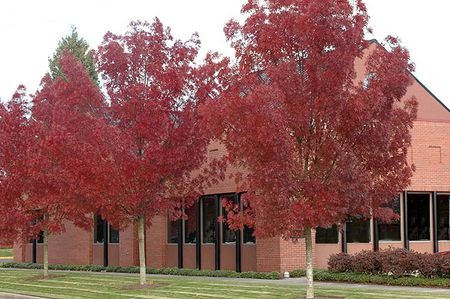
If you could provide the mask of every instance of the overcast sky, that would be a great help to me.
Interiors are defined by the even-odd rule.
[[[41,78],[48,69],[48,59],[55,49],[59,40],[70,32],[71,25],[75,25],[80,35],[86,39],[92,47],[96,48],[107,31],[121,33],[125,31],[128,23],[134,19],[150,20],[157,15],[164,24],[172,27],[173,37],[185,39],[195,31],[199,32],[202,43],[202,55],[208,50],[216,50],[228,55],[233,55],[223,35],[223,26],[230,18],[239,16],[240,7],[245,0],[129,0],[125,1],[109,0],[16,0],[0,2],[0,98],[4,101],[9,100],[18,84],[22,83],[27,86],[29,92],[34,92]],[[416,65],[415,75],[443,102],[450,108],[450,60],[448,54],[450,47],[449,36],[450,20],[449,14],[450,0],[365,0],[371,20],[370,24],[374,31],[374,37],[380,40],[388,34],[400,37],[403,43],[410,51],[413,61]]]

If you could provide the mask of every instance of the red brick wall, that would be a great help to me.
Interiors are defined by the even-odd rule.
[[[261,272],[280,271],[281,256],[280,253],[280,246],[281,238],[277,237],[272,238],[264,239],[256,239],[256,271]]]
[[[118,250],[119,256],[119,266],[134,266],[139,264],[136,262],[137,256],[136,257],[137,252],[136,250],[137,248],[137,240],[136,227],[134,224],[130,224],[129,226],[120,232],[119,239],[119,246]]]
[[[412,179],[411,185],[407,190],[422,191],[435,191],[450,192],[450,122],[444,123],[445,122],[438,123],[434,122],[416,121],[412,133],[412,147],[409,153],[409,161],[415,165],[416,169]]]
[[[146,250],[146,262],[147,266],[155,268],[160,268],[164,267],[165,263],[166,236],[166,218],[162,216],[156,216],[152,221],[152,226],[146,228],[146,244],[145,242]]]
[[[246,271],[257,271],[257,260],[256,255],[257,257],[256,250],[257,246],[254,244],[242,244],[241,251],[241,270],[245,272]]]

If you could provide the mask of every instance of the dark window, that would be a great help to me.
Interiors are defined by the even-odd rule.
[[[333,244],[338,243],[338,232],[337,225],[333,225],[332,227],[327,228],[317,227],[316,230],[316,243],[321,244]]]
[[[184,241],[186,244],[191,243],[196,243],[196,239],[197,229],[196,230],[197,222],[197,205],[193,205],[185,210],[185,215],[186,213],[187,218],[184,223],[185,223],[185,239]],[[199,204],[200,202],[196,203]]]
[[[203,243],[215,243],[216,238],[215,233],[215,226],[217,222],[217,219],[215,219],[215,198],[213,197],[206,197],[202,199],[203,226]]]
[[[243,243],[256,243],[256,239],[254,235],[254,229],[247,226],[244,226],[243,233]]]
[[[94,220],[94,243],[104,243],[104,228],[105,222],[100,215],[95,215]],[[119,243],[119,231],[115,229],[110,225],[109,225],[108,229],[109,229],[108,233],[109,237],[109,243]]]
[[[222,223],[223,237],[223,243],[231,243],[236,241],[236,235],[235,231],[230,229],[228,224],[227,221],[227,212],[225,208],[223,206],[222,211],[222,215],[224,219]],[[224,199],[225,200],[229,202],[234,203],[234,196],[222,196],[220,199],[223,204]]]
[[[37,239],[37,243],[44,243],[44,232],[42,231],[40,231]]]
[[[400,241],[401,239],[401,235],[400,222],[401,221],[397,220],[390,223],[378,223],[379,240],[388,241]],[[401,198],[397,197],[386,205],[386,207],[388,207],[392,209],[394,213],[400,215],[400,199]]]
[[[167,225],[168,231],[168,243],[178,243],[178,239],[179,223],[178,221],[171,221],[169,218],[168,221],[168,227]]]
[[[119,243],[119,231],[115,229],[110,225],[109,226],[109,242],[112,243]]]
[[[408,236],[409,240],[430,240],[430,205],[429,194],[408,194],[407,208],[408,230]]]
[[[449,207],[450,195],[438,195],[437,198],[437,220],[438,240],[450,240],[450,234],[449,225],[450,227]]]
[[[369,243],[370,241],[370,220],[353,219],[352,220],[347,222],[346,225],[346,238],[348,243]]]
[[[99,214],[95,216],[94,227],[94,242],[97,243],[103,243],[104,241],[104,221]]]

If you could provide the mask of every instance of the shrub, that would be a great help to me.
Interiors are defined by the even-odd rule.
[[[304,269],[297,269],[290,272],[290,277],[292,278],[301,277],[305,277],[306,275],[306,270]]]
[[[353,258],[349,255],[345,253],[340,253],[332,255],[331,255],[328,261],[329,270],[333,272],[349,272],[353,271]]]
[[[147,268],[147,274],[173,275],[190,276],[220,277],[239,278],[268,279],[274,280],[280,278],[280,273],[276,272],[255,272],[251,271],[247,272],[239,272],[223,270],[213,271],[215,270],[180,269],[176,268],[165,268],[159,269],[151,268]],[[110,266],[106,267],[98,265],[72,265],[50,264],[49,267],[50,270],[83,271],[96,272],[106,272],[129,273],[139,273],[139,267],[133,267]],[[11,262],[9,263],[0,264],[0,268],[9,268],[32,269],[43,269],[43,264],[25,263],[19,263]]]
[[[352,256],[351,261],[351,267],[352,271],[359,273],[372,274],[376,274],[380,273],[381,269],[381,264],[377,252],[369,251],[362,251]]]
[[[330,272],[351,272],[369,274],[373,275],[380,274],[388,275],[396,277],[416,275],[421,275],[429,278],[434,277],[450,277],[450,256],[414,252],[403,249],[393,249],[388,249],[375,252],[371,251],[362,251],[354,255],[350,255],[341,253],[330,256],[328,264]]]
[[[437,287],[450,287],[450,279],[446,278],[435,278],[417,277],[409,276],[397,277],[385,275],[376,275],[357,273],[346,272],[340,273],[328,271],[317,271],[317,274],[315,271],[315,280],[320,281],[326,281],[343,282],[354,283],[377,284],[384,285],[407,286]]]

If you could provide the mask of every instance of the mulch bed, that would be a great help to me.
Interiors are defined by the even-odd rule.
[[[169,285],[169,283],[157,282],[159,283],[149,283],[142,285],[140,284],[136,284],[126,285],[121,288],[123,290],[131,290],[148,289],[152,289],[164,287]]]

